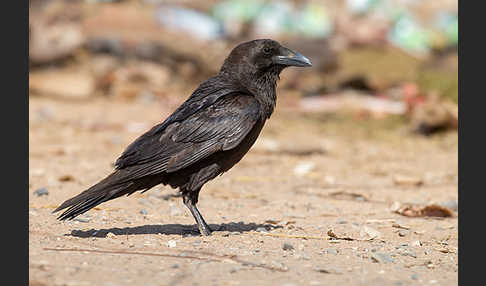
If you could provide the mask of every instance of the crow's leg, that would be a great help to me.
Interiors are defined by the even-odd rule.
[[[201,235],[207,236],[211,235],[211,230],[203,218],[196,206],[200,189],[199,189],[195,191],[184,191],[182,192],[183,200],[184,204],[188,207],[194,218],[200,231]]]

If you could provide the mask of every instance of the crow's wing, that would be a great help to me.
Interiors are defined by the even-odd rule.
[[[181,106],[180,106],[167,118],[162,123],[155,126],[138,138],[128,146],[115,163],[116,169],[122,169],[129,166],[140,164],[152,158],[152,154],[148,152],[142,152],[143,149],[149,149],[158,144],[153,140],[158,140],[157,135],[161,135],[167,129],[175,123],[183,121],[192,115],[212,105],[221,98],[236,93],[242,93],[240,88],[222,79],[218,75],[202,83]]]
[[[199,161],[217,152],[231,149],[237,146],[248,134],[260,117],[260,106],[254,97],[243,93],[231,93],[216,100],[213,104],[201,109],[182,120],[170,123],[161,131],[158,125],[143,135],[132,144],[117,161],[118,170],[130,166],[136,166],[131,173],[130,179],[166,172],[169,173],[179,170]],[[154,129],[159,129],[155,133]]]

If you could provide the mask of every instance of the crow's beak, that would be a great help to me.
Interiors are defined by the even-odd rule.
[[[309,67],[313,65],[312,64],[309,59],[302,55],[287,48],[281,46],[280,50],[279,55],[273,57],[272,59],[274,63],[289,66],[305,67]]]

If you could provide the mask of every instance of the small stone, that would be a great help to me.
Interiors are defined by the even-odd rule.
[[[266,233],[269,231],[264,227],[259,227],[255,230],[258,232],[262,232]]]
[[[170,240],[167,242],[167,246],[170,248],[172,248],[176,247],[176,241],[172,240]]]
[[[294,169],[294,174],[298,176],[302,176],[307,174],[315,167],[315,163],[311,162],[300,162]]]
[[[415,252],[406,250],[407,251],[404,251],[400,254],[404,256],[409,256],[415,258],[417,258],[417,256]]]
[[[331,248],[330,248],[325,251],[329,254],[332,254],[337,255],[338,253],[339,252],[335,249]]]
[[[291,244],[286,242],[286,243],[283,244],[282,249],[286,251],[290,250],[294,250],[294,248]]]
[[[408,230],[403,229],[399,231],[398,234],[400,237],[403,237],[408,235],[410,231]]]
[[[371,256],[372,261],[378,263],[385,263],[385,264],[390,262],[392,263],[394,262],[393,257],[392,259],[390,255],[383,253],[376,253]]]
[[[141,209],[139,213],[143,215],[147,215],[148,213],[145,209]]]
[[[331,274],[340,274],[344,273],[339,269],[331,266],[326,267],[322,267],[318,266],[314,268],[314,271],[316,271],[320,273]]]
[[[114,238],[117,236],[111,232],[110,232],[108,233],[107,233],[106,237],[109,238]]]
[[[363,226],[360,230],[360,237],[365,237],[371,240],[377,238],[381,237],[382,235],[380,232],[375,229],[368,226]]]
[[[414,246],[422,246],[422,243],[418,240],[416,240],[412,242],[411,245]]]
[[[48,195],[49,193],[47,189],[48,188],[43,187],[41,188],[40,188],[34,191],[33,193],[39,197],[44,195]]]
[[[348,222],[346,220],[342,219],[338,219],[336,222],[336,224],[347,224]]]
[[[90,221],[90,218],[88,217],[77,217],[73,219],[74,221],[86,223]]]
[[[195,240],[193,243],[194,246],[197,246],[201,244],[201,240]]]

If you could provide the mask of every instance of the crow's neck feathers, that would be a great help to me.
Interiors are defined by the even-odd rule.
[[[261,106],[260,113],[263,119],[268,119],[273,112],[275,107],[277,98],[276,93],[276,87],[280,72],[282,71],[284,67],[276,65],[258,73],[239,73],[236,78],[235,75],[224,70],[219,75],[240,87],[245,91],[254,96]]]

